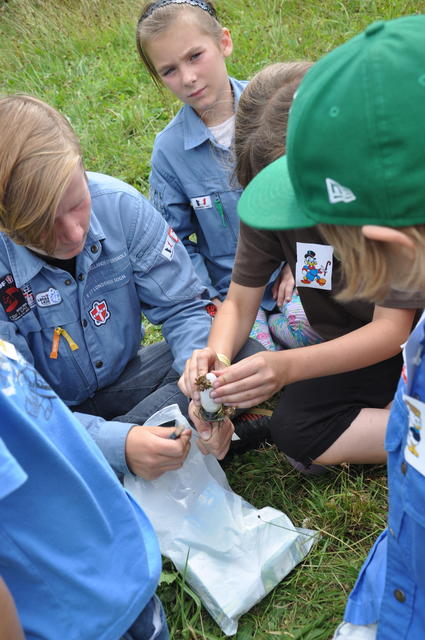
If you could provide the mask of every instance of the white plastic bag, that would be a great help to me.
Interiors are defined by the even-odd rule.
[[[157,534],[162,554],[171,559],[179,571],[184,572],[186,581],[199,596],[211,615],[226,635],[236,634],[238,618],[258,602],[298,564],[308,552],[316,538],[315,531],[296,528],[285,514],[271,507],[256,509],[231,490],[224,473],[216,459],[211,455],[203,456],[192,437],[192,446],[183,467],[179,470],[166,472],[156,480],[148,481],[128,475],[124,479],[124,486],[139,503],[151,521]],[[175,403],[158,412],[146,421],[145,425],[158,425],[173,421],[190,427]]]

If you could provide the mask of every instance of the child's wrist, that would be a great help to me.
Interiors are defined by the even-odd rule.
[[[216,357],[218,361],[226,367],[227,367],[231,366],[231,362],[229,358],[225,354],[221,353],[216,353]]]

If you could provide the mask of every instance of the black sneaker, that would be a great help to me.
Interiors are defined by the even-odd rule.
[[[239,439],[231,441],[229,452],[231,455],[244,453],[246,451],[257,448],[264,442],[272,443],[270,428],[271,417],[252,413],[243,413],[232,420],[235,428],[235,432]]]
[[[329,473],[329,467],[313,463],[306,465],[301,462],[296,460],[285,454],[284,454],[287,461],[299,472],[304,475],[315,476],[320,476]]]

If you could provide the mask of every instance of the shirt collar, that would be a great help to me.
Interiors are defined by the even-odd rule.
[[[46,266],[46,262],[27,249],[25,246],[14,243],[6,234],[1,233],[1,239],[5,246],[9,261],[10,269],[15,281],[17,287],[21,287],[35,277],[44,266]],[[77,257],[77,261],[81,259],[86,260],[88,256],[91,263],[98,258],[101,252],[101,240],[106,238],[101,225],[92,210],[89,230],[83,251]],[[92,250],[92,246],[97,246],[97,251]]]
[[[186,104],[182,108],[181,112],[183,120],[184,149],[189,150],[201,145],[208,140],[217,145],[209,129],[197,114],[193,108]],[[234,96],[235,110],[243,89],[233,78],[229,77]]]

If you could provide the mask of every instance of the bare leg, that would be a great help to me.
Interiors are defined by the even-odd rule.
[[[385,463],[387,455],[384,449],[384,441],[389,413],[389,409],[372,409],[369,408],[361,410],[357,417],[340,437],[323,453],[312,462],[319,464],[326,465],[334,465],[343,463],[368,464]]]

